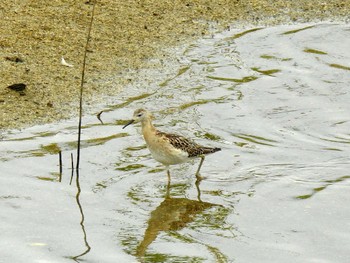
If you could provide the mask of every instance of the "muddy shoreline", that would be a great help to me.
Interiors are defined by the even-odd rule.
[[[99,103],[104,96],[114,96],[137,77],[124,73],[130,70],[136,70],[142,68],[158,68],[160,64],[150,62],[152,58],[167,59],[164,47],[178,46],[211,33],[211,29],[214,24],[215,30],[222,30],[235,23],[268,25],[325,20],[349,21],[350,1],[334,0],[329,3],[317,0],[279,1],[260,0],[234,1],[225,0],[211,1],[200,0],[192,1],[120,1],[102,0],[96,2],[93,23],[86,61],[84,100],[90,104]],[[0,73],[2,77],[0,89],[0,130],[11,128],[20,128],[55,121],[77,115],[82,67],[86,41],[93,5],[93,1],[70,1],[66,0],[42,1],[17,1],[3,0],[0,4]],[[26,89],[22,93],[6,88],[14,83],[26,83]],[[74,67],[65,66],[61,64],[62,57]]]

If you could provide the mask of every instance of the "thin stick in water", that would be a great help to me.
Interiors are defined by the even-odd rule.
[[[98,120],[102,123],[100,124],[104,124],[101,118],[101,115],[104,111],[103,110],[97,114],[97,116]]]
[[[71,174],[70,183],[69,184],[71,185],[73,179],[74,171],[74,166],[73,153],[71,153]]]
[[[62,166],[62,151],[59,151],[59,182],[61,182],[62,178],[62,169],[63,171]]]
[[[94,17],[95,5],[95,0],[92,4],[91,18],[90,21],[86,43],[84,53],[83,63],[82,70],[81,82],[80,87],[80,94],[79,113],[78,136],[77,155],[77,160],[76,167],[77,171],[79,169],[80,161],[80,153],[81,133],[82,118],[83,108],[82,110],[83,104],[83,90],[85,75],[86,62],[87,52],[90,40],[90,38],[92,27]]]

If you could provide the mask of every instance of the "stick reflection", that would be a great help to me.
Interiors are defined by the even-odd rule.
[[[77,262],[79,262],[79,258],[87,254],[91,249],[87,239],[87,234],[85,228],[84,222],[85,218],[84,214],[83,209],[80,202],[80,197],[81,191],[79,179],[79,171],[77,168],[76,173],[76,187],[77,185],[76,201],[81,215],[81,219],[80,223],[83,233],[86,250],[80,254],[71,258]]]

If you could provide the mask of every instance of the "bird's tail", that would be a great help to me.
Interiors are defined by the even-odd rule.
[[[203,154],[207,154],[214,153],[221,150],[221,148],[219,148],[215,147],[215,148],[206,147],[201,149],[203,149]]]

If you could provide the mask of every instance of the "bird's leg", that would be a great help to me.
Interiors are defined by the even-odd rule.
[[[201,197],[201,192],[199,186],[201,181],[197,179],[195,183],[197,190],[197,197],[199,202],[202,202]]]
[[[205,157],[203,154],[201,157],[201,160],[198,168],[196,174],[197,181],[199,181],[203,179],[200,175],[199,173],[202,165],[204,161]]]
[[[168,183],[170,184],[171,178],[169,168],[169,166],[166,166],[167,175],[168,179]]]
[[[167,185],[166,198],[169,198],[170,196],[170,192],[171,178],[169,168],[169,166],[166,166],[168,181]]]

